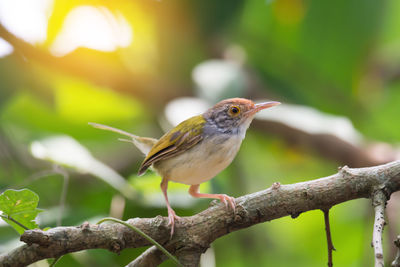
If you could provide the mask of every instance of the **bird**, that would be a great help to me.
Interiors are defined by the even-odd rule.
[[[138,172],[139,176],[143,174],[151,167],[162,177],[160,186],[165,199],[168,212],[168,224],[171,228],[171,238],[174,232],[175,221],[180,219],[170,205],[167,194],[168,182],[176,182],[189,185],[188,193],[195,198],[207,198],[218,199],[234,211],[236,206],[234,197],[223,194],[208,194],[199,192],[200,184],[210,180],[227,167],[233,160],[238,152],[247,130],[257,112],[280,104],[280,102],[272,101],[256,104],[251,100],[243,98],[230,98],[219,102],[207,110],[203,114],[192,117],[184,121],[166,133],[159,139],[137,136],[119,129],[96,123],[88,123],[94,127],[119,133],[132,138],[119,140],[132,142],[145,156]]]

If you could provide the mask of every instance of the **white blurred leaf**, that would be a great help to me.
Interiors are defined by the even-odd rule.
[[[175,126],[186,119],[201,114],[211,106],[207,102],[199,98],[191,97],[183,97],[181,98],[177,98],[171,101],[166,105],[165,110],[165,116],[168,122],[173,126]]]
[[[30,147],[32,155],[36,158],[53,162],[66,167],[72,168],[80,172],[91,174],[101,179],[120,192],[125,196],[131,198],[133,197],[133,190],[125,180],[125,179],[112,169],[92,156],[88,150],[73,138],[69,136],[64,135],[62,136],[56,136],[33,142]]]
[[[199,96],[213,103],[226,98],[237,97],[241,96],[245,90],[246,82],[246,77],[240,65],[236,62],[225,60],[209,60],[201,63],[195,67],[192,73],[192,77],[198,91]]]
[[[362,140],[362,136],[354,127],[351,121],[345,117],[324,113],[314,108],[299,105],[287,104],[284,103],[272,109],[260,112],[256,115],[257,119],[274,121],[279,122],[311,134],[330,134],[358,146]]]

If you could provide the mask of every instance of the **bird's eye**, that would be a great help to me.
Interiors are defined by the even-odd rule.
[[[235,116],[239,114],[240,112],[240,108],[237,106],[233,106],[231,107],[230,107],[229,111],[230,115]]]

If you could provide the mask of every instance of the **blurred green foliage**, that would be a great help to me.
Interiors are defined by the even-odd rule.
[[[131,144],[118,142],[116,134],[99,131],[88,126],[87,122],[103,123],[140,135],[158,137],[163,133],[163,109],[167,101],[176,97],[196,94],[191,76],[194,67],[205,60],[222,57],[229,46],[238,45],[246,54],[245,66],[260,80],[257,95],[276,97],[281,101],[310,106],[323,111],[348,117],[367,139],[398,144],[400,137],[400,92],[399,88],[400,60],[400,5],[398,1],[347,0],[331,1],[310,0],[224,1],[90,1],[65,3],[55,0],[48,27],[48,41],[33,46],[53,58],[41,57],[22,46],[15,46],[13,54],[0,58],[0,190],[25,188],[33,189],[40,197],[39,207],[45,210],[39,217],[39,227],[54,227],[58,216],[63,180],[58,174],[41,175],[43,170],[52,170],[52,163],[34,158],[29,150],[32,142],[59,135],[68,135],[90,151],[93,156],[118,171],[137,192],[134,199],[118,204],[123,208],[122,219],[134,217],[150,217],[167,214],[157,174],[149,173],[139,178],[136,173],[143,157]],[[213,245],[217,266],[322,266],[327,262],[325,236],[322,211],[311,211],[293,219],[286,217],[234,233],[217,240]],[[230,167],[201,187],[202,191],[219,192],[237,196],[267,188],[276,181],[286,184],[304,181],[336,173],[339,163],[323,158],[307,147],[292,146],[280,138],[250,129],[239,153]],[[82,4],[101,6],[125,17],[134,32],[133,43],[111,52],[96,51],[88,48],[80,48],[60,58],[51,55],[49,50],[70,10]],[[333,207],[331,212],[333,241],[337,250],[334,254],[334,265],[339,266],[364,266],[372,263],[372,250],[369,245],[372,227],[371,209],[367,200],[357,200]],[[119,192],[103,181],[65,166],[70,178],[61,225],[77,225],[85,221],[93,222],[114,212],[112,204]],[[123,266],[138,256],[145,249],[127,249],[119,255],[100,250],[92,250],[64,256],[56,266]],[[169,192],[172,204],[179,216],[190,216],[208,207],[210,200],[193,200],[187,193],[187,186],[171,183]],[[3,253],[16,246],[17,234],[3,223],[0,227],[0,248]],[[173,266],[168,261],[162,266]]]

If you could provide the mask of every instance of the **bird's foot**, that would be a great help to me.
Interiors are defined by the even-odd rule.
[[[189,189],[189,195],[190,193],[193,197],[200,198],[209,198],[220,199],[220,201],[224,203],[227,208],[229,204],[235,213],[236,204],[235,199],[234,197],[231,197],[225,194],[211,194],[199,193],[199,184],[196,185],[192,185]]]
[[[216,197],[218,197],[221,201],[222,202],[224,203],[227,208],[228,208],[228,204],[231,207],[234,212],[235,212],[236,206],[235,198],[233,197],[231,197],[225,194],[217,194]]]
[[[174,232],[175,220],[179,220],[180,218],[181,217],[177,216],[175,212],[172,208],[168,208],[168,220],[169,218],[168,226],[171,226],[171,239],[172,237]]]

